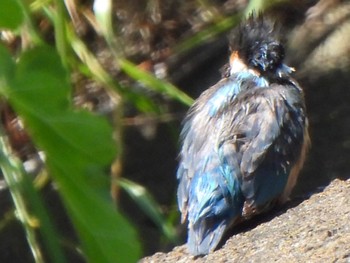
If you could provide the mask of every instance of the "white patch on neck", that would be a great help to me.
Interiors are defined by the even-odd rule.
[[[247,65],[239,58],[238,54],[239,53],[235,51],[234,53],[233,51],[230,57],[230,75],[244,71],[248,71],[257,76],[260,76],[259,72],[255,70],[251,69],[249,69]]]
[[[244,62],[239,58],[237,52],[233,52],[231,56],[230,57],[230,72],[231,76],[232,74],[247,70],[248,69]]]

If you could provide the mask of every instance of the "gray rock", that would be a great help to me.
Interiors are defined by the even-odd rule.
[[[170,262],[178,263],[187,262],[306,262],[350,262],[350,179],[343,181],[336,179],[327,187],[321,192],[314,194],[308,199],[303,201],[299,204],[291,203],[286,211],[276,211],[256,219],[261,222],[247,222],[246,225],[253,224],[257,225],[250,229],[245,229],[241,230],[227,240],[223,247],[208,255],[203,257],[195,258],[188,254],[185,246],[175,247],[170,253],[158,253],[140,260],[141,263]]]

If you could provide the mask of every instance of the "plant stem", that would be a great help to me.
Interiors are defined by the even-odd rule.
[[[55,36],[56,46],[57,50],[60,55],[63,64],[66,69],[68,66],[68,51],[66,37],[66,33],[65,16],[66,18],[65,8],[64,4],[62,0],[55,0],[56,11],[55,13],[54,20]]]
[[[25,27],[23,27],[28,33],[34,45],[38,45],[43,43],[43,41],[41,37],[33,23],[30,12],[30,9],[26,3],[26,1],[20,0],[16,0],[17,2],[20,6],[24,15]]]
[[[10,148],[4,136],[2,134],[0,137],[0,166],[5,179],[9,187],[10,191],[16,210],[16,215],[22,224],[24,228],[26,235],[27,240],[31,249],[32,253],[36,263],[44,263],[44,262],[39,243],[37,239],[35,231],[35,227],[38,227],[38,223],[36,219],[32,217],[27,209],[21,187],[23,180],[24,173],[23,169],[19,163],[19,161],[15,159],[11,153]]]

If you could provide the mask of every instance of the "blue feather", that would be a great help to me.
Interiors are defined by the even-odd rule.
[[[188,245],[189,251],[194,255],[206,254],[214,250],[217,246],[226,230],[233,221],[241,215],[243,204],[243,197],[240,192],[238,182],[234,175],[234,171],[226,165],[218,166],[212,170],[208,170],[204,173],[195,175],[191,182],[189,192],[189,214],[188,218],[189,222]]]
[[[249,71],[243,71],[238,73],[237,73],[230,78],[228,82],[222,85],[213,95],[207,102],[207,106],[209,109],[209,116],[213,117],[223,108],[235,98],[237,94],[244,90],[245,86],[243,84],[247,79],[255,83],[257,87],[267,87],[269,83],[265,78],[256,75]]]

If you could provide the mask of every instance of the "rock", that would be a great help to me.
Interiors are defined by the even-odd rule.
[[[336,179],[321,192],[314,194],[309,198],[300,202],[296,201],[290,202],[284,210],[279,209],[250,221],[239,227],[223,246],[223,247],[204,257],[194,258],[188,254],[185,245],[174,248],[170,253],[157,253],[152,256],[141,259],[140,263],[149,263],[162,262],[171,263],[194,262],[198,263],[207,262],[345,262],[350,263],[350,179],[343,181]]]

